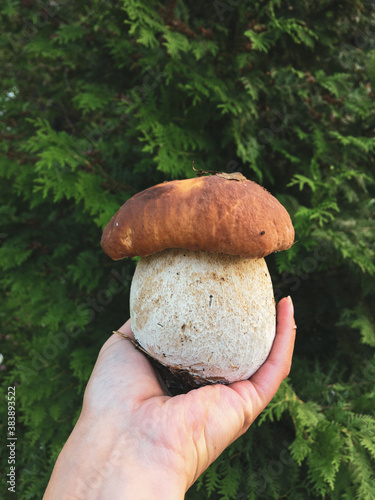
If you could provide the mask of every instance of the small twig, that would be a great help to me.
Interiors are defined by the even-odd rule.
[[[209,175],[215,175],[219,173],[218,171],[206,171],[198,169],[197,170],[194,166],[194,160],[192,163],[192,167],[195,172],[197,172],[197,177],[201,177],[201,176],[206,174]]]

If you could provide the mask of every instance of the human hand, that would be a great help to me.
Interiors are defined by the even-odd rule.
[[[57,462],[44,498],[95,499],[122,499],[183,498],[186,491],[223,450],[244,433],[273,397],[290,369],[295,336],[295,326],[291,298],[281,299],[277,307],[277,332],[270,355],[258,371],[248,380],[233,383],[227,386],[218,384],[201,387],[185,394],[172,397],[165,394],[148,360],[128,342],[117,335],[112,335],[103,346],[86,389],[81,415]],[[132,338],[129,320],[119,331]]]

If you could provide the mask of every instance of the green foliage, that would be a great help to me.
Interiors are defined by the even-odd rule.
[[[99,244],[102,229],[121,204],[138,191],[164,180],[195,176],[191,163],[204,170],[241,171],[270,190],[289,209],[296,231],[296,242],[290,250],[268,257],[276,298],[291,294],[294,299],[298,332],[293,368],[289,378],[249,432],[230,446],[186,494],[190,499],[373,499],[375,488],[375,379],[374,254],[375,6],[368,0],[282,2],[277,0],[198,3],[187,0],[170,1],[140,0],[53,2],[8,0],[0,6],[0,246],[2,389],[16,385],[17,406],[17,490],[19,499],[40,499],[55,460],[79,414],[84,388],[103,341],[128,317],[128,291],[136,260],[114,263],[102,253]],[[0,410],[5,436],[6,404]],[[2,471],[8,470],[6,453],[2,454]]]

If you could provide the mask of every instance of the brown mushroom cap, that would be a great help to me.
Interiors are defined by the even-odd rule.
[[[216,175],[166,182],[147,189],[130,198],[112,218],[104,230],[101,241],[102,248],[112,259],[117,260],[127,257],[150,255],[168,248],[179,248],[237,255],[248,258],[261,258],[273,252],[290,248],[294,240],[294,229],[288,212],[273,196],[262,187],[239,174],[219,174]]]

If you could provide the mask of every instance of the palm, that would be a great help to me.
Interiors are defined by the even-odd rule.
[[[109,411],[116,416],[119,422],[125,422],[123,430],[140,452],[159,461],[164,460],[167,465],[183,469],[185,463],[193,464],[187,475],[187,481],[190,485],[218,456],[228,445],[244,433],[273,396],[289,371],[294,339],[293,331],[294,322],[292,314],[288,313],[287,303],[284,299],[278,306],[278,330],[272,351],[267,361],[250,380],[234,383],[228,386],[218,385],[206,386],[182,395],[170,397],[164,393],[148,360],[128,342],[114,334],[103,346],[85,394],[84,407],[94,409],[98,415]],[[119,331],[131,337],[132,335],[128,321]]]

